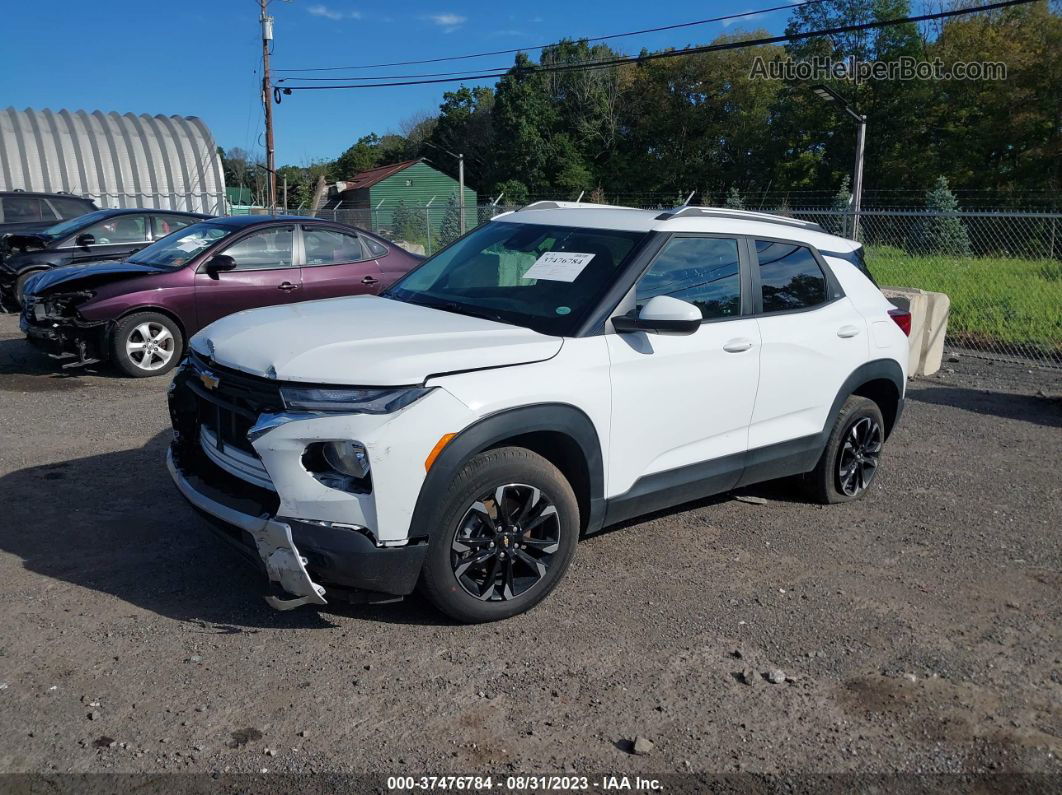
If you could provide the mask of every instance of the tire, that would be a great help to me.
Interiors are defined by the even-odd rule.
[[[862,497],[873,482],[880,467],[882,446],[884,439],[884,420],[878,404],[868,398],[852,395],[846,401],[840,411],[826,446],[814,470],[806,476],[807,493],[811,499],[824,504],[833,504],[853,501]]]
[[[175,321],[163,314],[151,312],[141,312],[126,317],[117,324],[111,338],[111,357],[118,369],[128,376],[137,378],[163,375],[172,370],[180,360],[183,352],[183,335]],[[150,366],[143,365],[145,358],[149,358]],[[155,347],[144,347],[153,343]]]
[[[16,279],[13,292],[16,305],[21,308],[23,304],[23,297],[27,282],[33,277],[43,272],[43,269],[36,269],[20,274]]]
[[[421,577],[421,590],[440,611],[461,622],[478,623],[504,619],[529,610],[548,595],[562,578],[574,555],[580,528],[579,508],[572,487],[557,468],[541,456],[521,447],[505,447],[487,451],[470,459],[455,478],[448,495],[433,514],[428,527],[434,528]]]

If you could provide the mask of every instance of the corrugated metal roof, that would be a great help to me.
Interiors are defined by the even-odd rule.
[[[384,179],[422,161],[423,157],[394,164],[379,167],[358,173],[350,179],[337,183],[336,187],[338,192],[369,188]]]
[[[10,107],[0,112],[0,190],[62,191],[94,198],[101,207],[150,207],[211,213],[225,212],[224,176],[212,134],[199,118],[80,110],[16,110]]]

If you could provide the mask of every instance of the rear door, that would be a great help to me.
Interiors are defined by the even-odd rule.
[[[255,230],[210,255],[225,254],[237,262],[234,270],[210,274],[206,267],[207,260],[199,264],[195,278],[196,314],[200,328],[226,315],[247,309],[297,301],[301,288],[301,272],[294,258],[294,225],[284,225]]]
[[[816,251],[798,242],[770,239],[753,239],[753,287],[762,346],[760,384],[750,430],[750,450],[779,444],[821,433],[830,408],[846,378],[869,357],[866,321],[846,296]]]
[[[350,231],[316,225],[302,225],[303,253],[302,288],[297,300],[310,300],[360,294],[378,294],[384,281],[381,268],[360,236]]]

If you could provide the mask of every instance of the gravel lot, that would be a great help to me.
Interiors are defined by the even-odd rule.
[[[882,477],[865,501],[827,508],[806,504],[782,485],[744,491],[767,502],[759,505],[722,496],[588,539],[558,591],[536,611],[501,624],[471,627],[449,624],[416,597],[394,605],[274,613],[257,596],[260,582],[175,495],[161,460],[168,435],[164,379],[131,381],[108,374],[65,375],[23,342],[13,315],[0,316],[0,721],[0,772],[163,772],[515,773],[1014,773],[1062,774],[1062,558],[1060,554],[1062,413],[1060,373],[960,359],[942,376],[912,382],[904,420],[889,445]],[[630,753],[637,736],[654,743],[647,756]],[[779,669],[786,679],[773,685],[764,674]]]

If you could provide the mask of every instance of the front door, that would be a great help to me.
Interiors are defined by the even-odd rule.
[[[235,259],[236,269],[212,274],[207,271],[206,261],[200,264],[195,277],[196,311],[199,328],[203,327],[223,316],[242,310],[297,301],[301,288],[301,271],[294,259],[294,225],[265,228],[252,232],[213,254],[224,254]]]
[[[742,299],[742,242],[734,238],[684,235],[670,238],[635,288],[639,310],[649,298],[663,294],[687,301],[701,309],[703,321],[697,332],[689,335],[638,332],[607,334],[611,365],[613,411],[610,438],[607,492],[610,497],[645,493],[648,501],[632,514],[656,507],[651,496],[667,490],[678,496],[671,504],[733,487],[741,474],[759,375],[760,338],[756,319],[748,315],[751,305]],[[669,504],[666,495],[659,504]]]
[[[150,244],[149,234],[146,217],[142,215],[117,215],[83,229],[62,245],[62,249],[69,257],[69,264],[86,264],[94,262],[123,260],[136,251]],[[87,245],[79,244],[78,239],[85,235],[90,235],[93,241]]]
[[[383,274],[380,267],[365,246],[359,236],[353,233],[319,226],[303,225],[302,230],[304,253],[304,265],[302,271],[302,289],[297,300],[310,300],[360,294],[377,294],[383,283]]]

